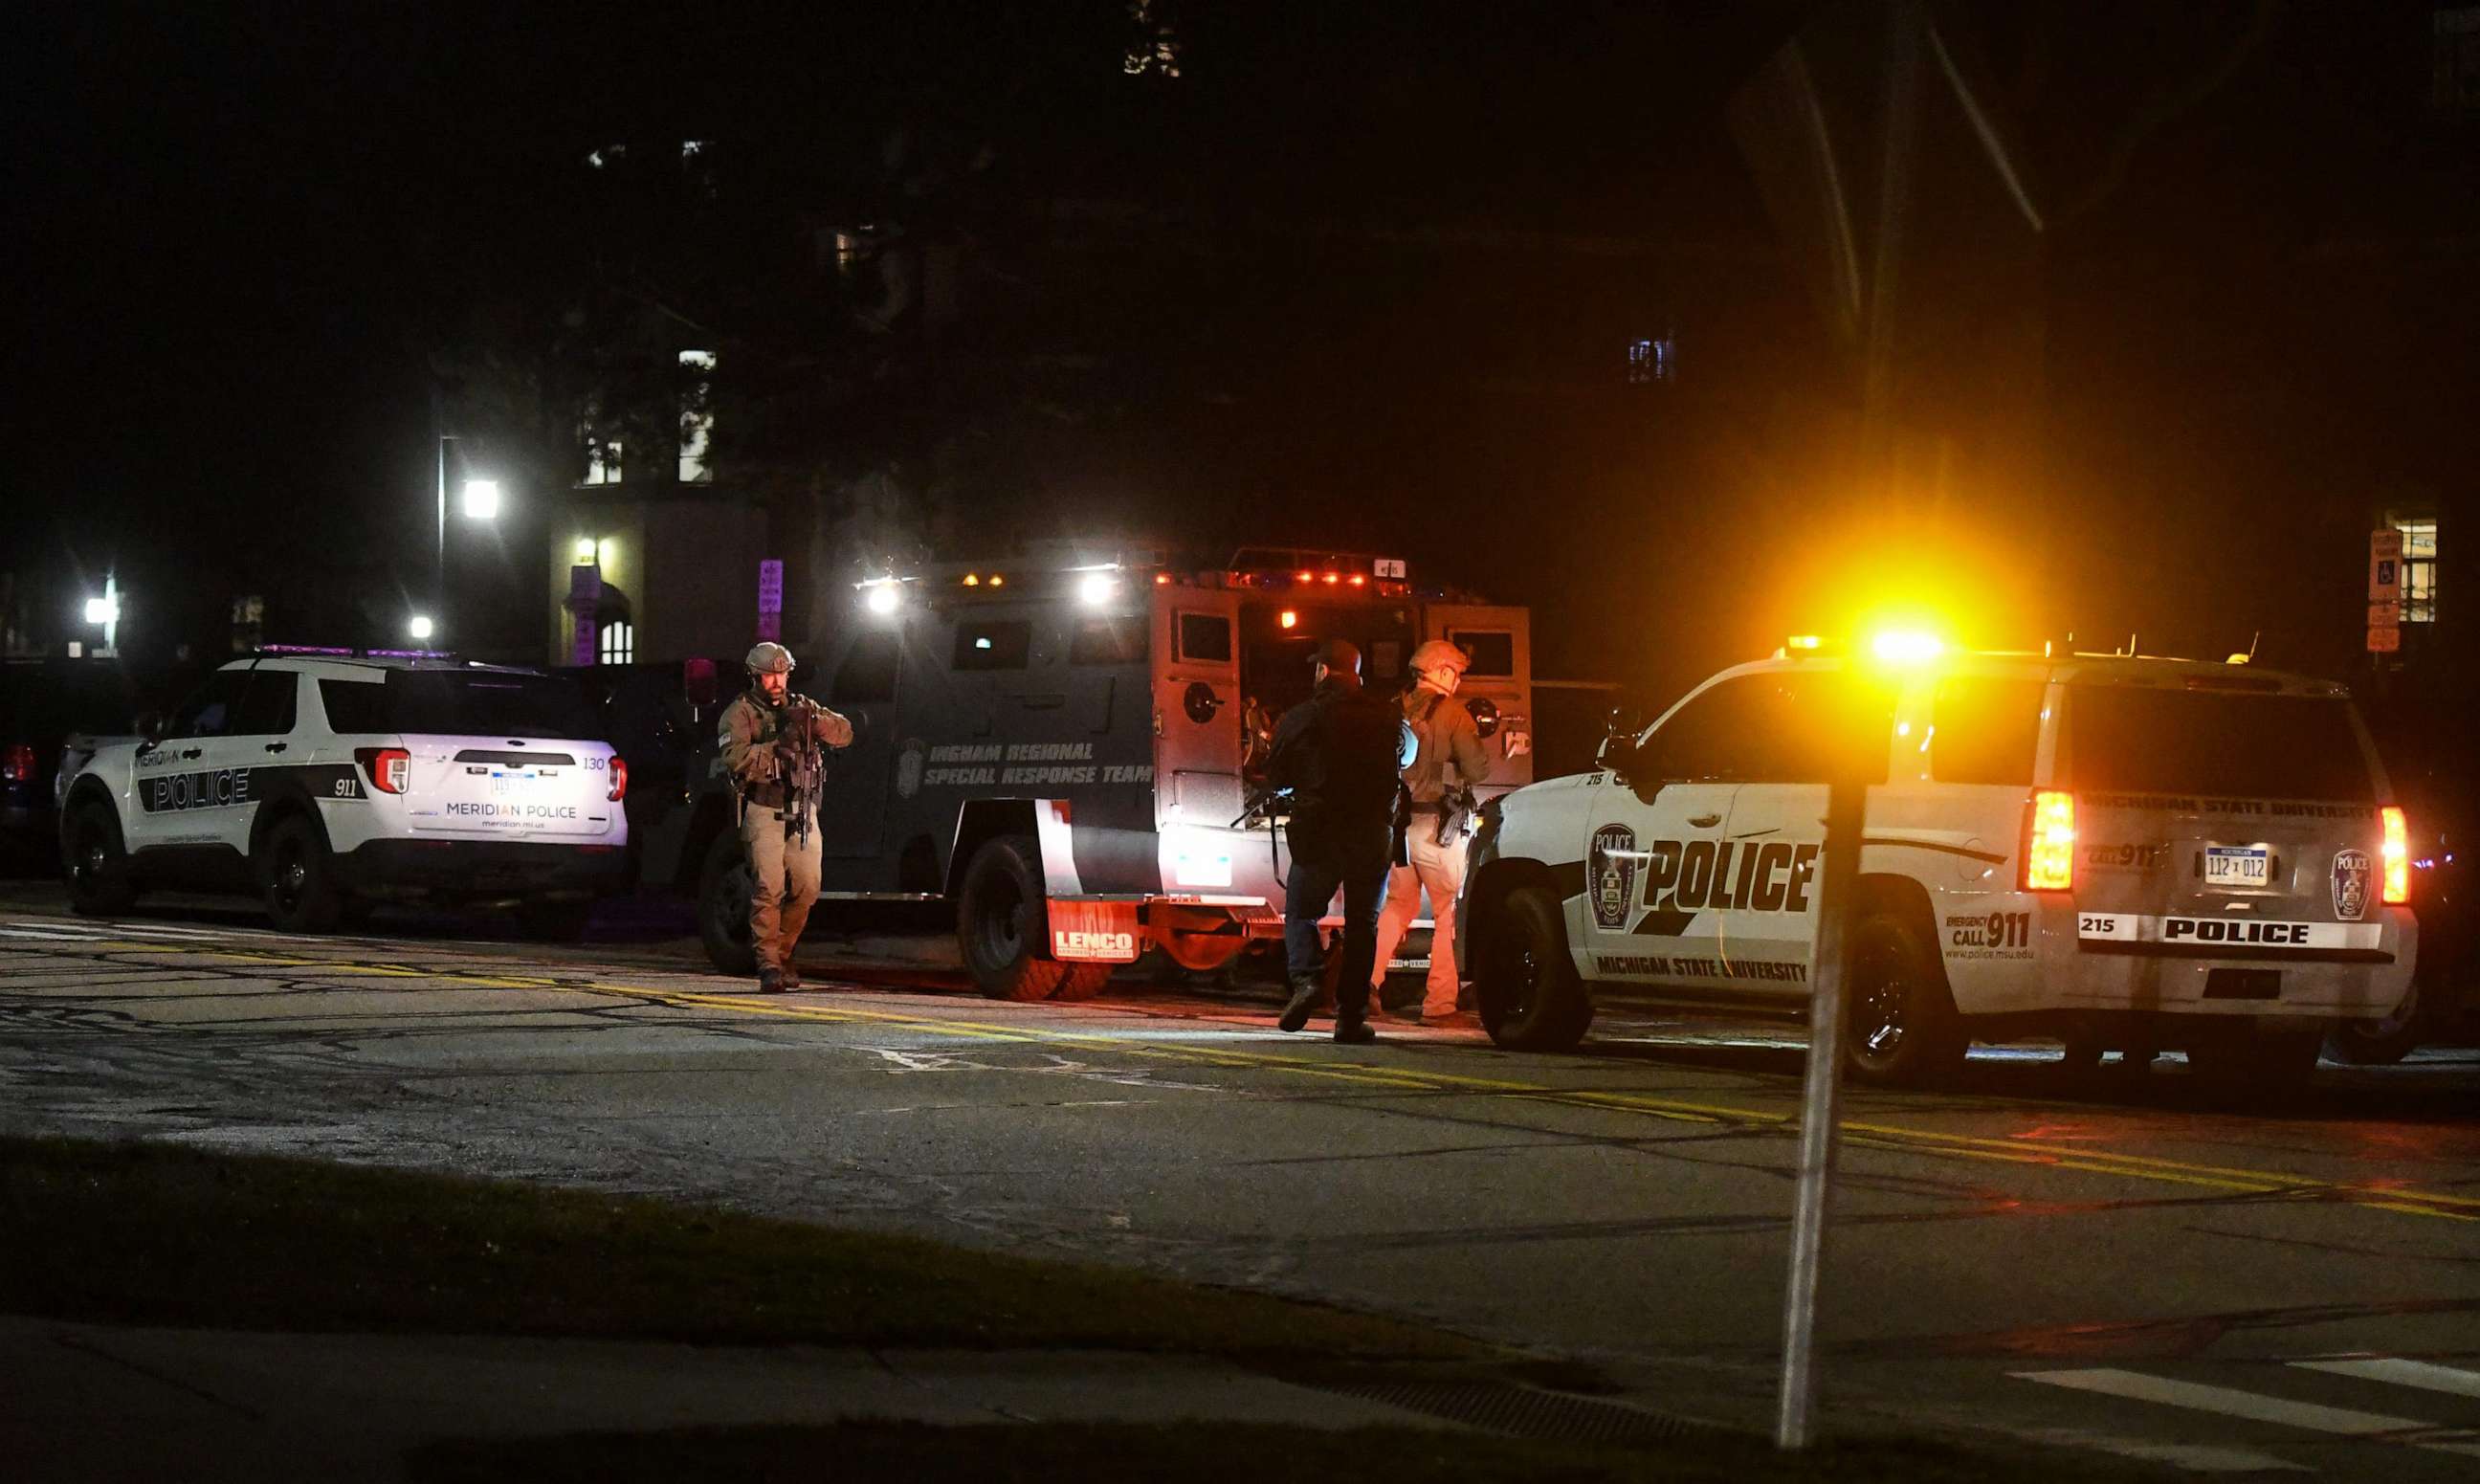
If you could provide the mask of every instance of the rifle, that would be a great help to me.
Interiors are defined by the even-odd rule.
[[[780,726],[775,740],[779,778],[785,783],[786,796],[784,819],[786,839],[806,846],[811,830],[822,774],[822,763],[815,731],[818,713],[815,703],[805,697],[792,697],[783,710],[784,725]]]
[[[1464,820],[1477,808],[1477,793],[1470,784],[1453,784],[1443,789],[1438,804],[1433,843],[1443,846],[1461,831]]]

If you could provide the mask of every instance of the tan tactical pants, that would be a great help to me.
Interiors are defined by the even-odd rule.
[[[760,967],[781,969],[790,960],[820,890],[821,843],[814,815],[805,843],[786,840],[782,811],[751,803],[744,812],[740,833],[753,879],[749,924]]]
[[[1444,846],[1434,842],[1434,817],[1416,815],[1407,843],[1409,865],[1391,868],[1387,897],[1379,924],[1373,985],[1381,981],[1398,945],[1418,915],[1421,898],[1427,890],[1434,925],[1423,1006],[1424,1019],[1453,1014],[1457,1010],[1460,988],[1454,954],[1456,907],[1465,872],[1467,838],[1458,830]]]

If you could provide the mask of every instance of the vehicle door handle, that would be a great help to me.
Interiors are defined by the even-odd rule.
[[[282,742],[276,742],[266,745],[265,750],[270,754],[281,753],[287,750],[288,744]]]
[[[1702,828],[1711,827],[1718,824],[1722,819],[1719,813],[1690,817],[1687,822],[1693,827]]]
[[[196,759],[202,755],[202,749],[193,748],[182,750],[178,755],[184,759]]]

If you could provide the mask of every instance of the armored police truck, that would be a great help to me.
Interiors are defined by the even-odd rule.
[[[1059,549],[1007,562],[946,565],[861,584],[822,639],[801,654],[800,688],[852,719],[856,741],[831,760],[820,816],[825,898],[952,902],[964,962],[985,994],[1016,1000],[1086,997],[1150,949],[1186,970],[1219,969],[1254,940],[1279,938],[1289,836],[1251,801],[1279,716],[1312,690],[1311,654],[1324,638],[1348,638],[1360,647],[1372,686],[1399,688],[1418,643],[1446,638],[1474,657],[1460,692],[1493,756],[1484,799],[1532,781],[1529,613],[1412,584],[1402,560],[1278,548],[1245,550],[1203,570],[1152,553],[1096,556]],[[697,881],[702,937],[718,970],[748,973],[747,879],[733,823],[735,800],[719,761],[705,760],[688,805],[649,829],[643,873],[653,883]]]

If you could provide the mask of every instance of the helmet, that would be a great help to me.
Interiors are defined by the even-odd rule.
[[[1450,666],[1460,675],[1471,666],[1471,658],[1462,650],[1445,639],[1431,639],[1417,647],[1410,658],[1410,667],[1416,672],[1423,672],[1440,665]]]
[[[1361,658],[1358,648],[1349,640],[1338,638],[1330,638],[1321,643],[1311,655],[1312,664],[1326,665],[1330,671],[1356,676],[1360,673]]]
[[[744,660],[745,668],[754,676],[765,673],[780,672],[788,673],[794,666],[793,657],[786,647],[773,641],[761,641],[750,650]]]

